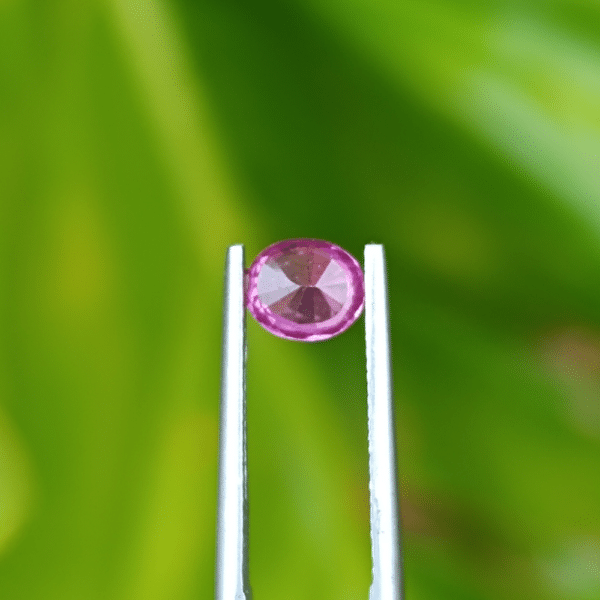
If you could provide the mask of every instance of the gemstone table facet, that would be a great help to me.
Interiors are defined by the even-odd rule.
[[[248,272],[246,303],[251,313],[265,329],[277,336],[300,341],[319,341],[331,338],[346,330],[361,314],[364,304],[364,282],[362,270],[357,260],[339,246],[326,241],[310,239],[296,239],[276,243],[263,250],[255,259]]]

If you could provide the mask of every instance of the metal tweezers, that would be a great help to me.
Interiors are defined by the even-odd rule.
[[[370,521],[372,556],[372,580],[368,600],[403,600],[402,563],[392,391],[388,299],[384,249],[382,245],[367,244],[364,252],[366,338],[370,491]],[[216,600],[251,600],[248,571],[248,523],[246,433],[246,396],[245,373],[246,351],[244,286],[244,245],[233,245],[228,248],[225,272],[223,342],[219,456],[216,566]]]

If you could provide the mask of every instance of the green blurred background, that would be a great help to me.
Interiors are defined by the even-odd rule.
[[[213,596],[218,407],[223,262],[227,245],[244,242],[248,261],[273,241],[304,236],[334,241],[361,259],[365,242],[385,243],[388,258],[407,600],[598,600],[600,591],[600,7],[594,0],[401,0],[277,0],[0,0],[0,599],[5,600],[206,600]],[[274,338],[249,319],[248,411],[251,520],[251,579],[255,600],[366,600],[370,581],[364,343],[362,319],[345,334],[326,343],[302,345]]]

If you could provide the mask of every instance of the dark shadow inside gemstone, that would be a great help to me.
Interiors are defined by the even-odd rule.
[[[339,313],[343,306],[341,303],[329,295],[325,292],[321,290],[324,298],[329,305],[331,312],[331,318]]]
[[[315,286],[331,260],[329,256],[326,252],[317,250],[304,251],[301,255],[297,252],[290,252],[277,259],[277,263],[289,279],[298,285],[307,286]]]
[[[322,291],[315,287],[302,287],[297,290],[287,295],[283,298],[269,306],[273,312],[289,320],[299,324],[304,324],[321,322],[331,318],[336,314]]]
[[[315,287],[304,287],[299,289],[291,300],[288,307],[294,314],[293,318],[287,315],[282,315],[298,323],[309,323],[320,322],[331,318],[332,314],[331,308],[322,291]]]

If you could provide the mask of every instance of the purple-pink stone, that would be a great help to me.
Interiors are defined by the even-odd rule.
[[[309,342],[325,340],[335,336],[347,329],[361,314],[364,304],[364,282],[362,270],[357,260],[339,246],[326,241],[310,239],[296,239],[276,243],[263,250],[255,259],[248,272],[246,303],[249,310],[259,323],[270,332],[280,337]]]

